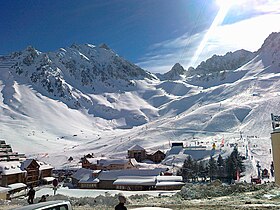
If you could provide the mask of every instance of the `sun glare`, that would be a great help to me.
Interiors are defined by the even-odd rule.
[[[250,0],[216,0],[216,4],[221,8],[226,7],[228,8],[234,5],[241,5],[249,1]]]
[[[233,1],[227,0],[218,0],[217,3],[219,3],[220,7],[219,11],[216,16],[210,27],[207,31],[199,45],[191,61],[191,65],[194,65],[197,61],[205,46],[209,38],[215,30],[219,24],[220,25],[222,23],[231,6]],[[237,0],[240,1],[242,0]]]

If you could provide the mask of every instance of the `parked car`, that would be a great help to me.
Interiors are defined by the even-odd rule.
[[[69,201],[57,200],[55,201],[51,201],[43,202],[35,204],[33,204],[21,207],[14,209],[15,210],[73,210],[73,209]]]

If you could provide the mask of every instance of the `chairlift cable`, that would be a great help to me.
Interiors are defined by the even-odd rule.
[[[198,14],[197,18],[196,19],[195,23],[192,28],[186,43],[182,51],[180,56],[179,63],[183,61],[184,60],[183,57],[184,56],[186,51],[187,51],[187,47],[189,47],[191,40],[191,38],[194,34],[195,29],[196,29],[199,22],[204,11],[206,7],[206,0],[204,0],[203,3],[202,8]]]

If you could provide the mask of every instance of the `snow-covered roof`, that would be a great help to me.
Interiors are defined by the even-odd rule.
[[[90,179],[88,178],[92,177],[93,170],[82,168],[81,168],[77,170],[76,173],[75,172],[72,176],[72,178],[79,180],[83,180],[81,179],[85,180]]]
[[[156,186],[175,186],[182,185],[182,186],[186,184],[183,182],[158,182],[157,181]]]
[[[119,176],[117,180],[113,182],[113,185],[138,185],[151,186],[155,185],[156,181],[156,176],[144,176],[146,177],[140,176]]]
[[[210,156],[212,153],[213,155],[213,150],[207,150],[203,149],[197,150],[199,149],[194,150],[190,150],[186,149],[188,150],[184,150],[184,154],[190,155],[193,158],[191,159],[198,160],[203,159]]]
[[[6,162],[0,162],[0,169],[1,175],[6,175],[22,173],[26,172],[27,171],[23,170],[20,168],[21,164],[19,161],[10,161]]]
[[[105,160],[108,158],[104,157],[97,157],[95,158],[86,158],[87,161],[92,164],[97,164],[98,161]]]
[[[137,145],[135,145],[128,149],[129,151],[132,150],[141,150],[139,151],[146,150],[140,146],[136,144]]]
[[[182,182],[183,180],[182,176],[157,176],[157,182]]]
[[[50,182],[54,180],[56,178],[52,177],[43,177],[45,178],[41,178],[45,181]]]
[[[37,163],[38,163],[40,167],[39,170],[43,170],[52,169],[55,168],[49,164],[48,164],[44,162],[37,161]]]
[[[7,192],[11,189],[10,188],[2,187],[0,187],[0,193]]]
[[[24,170],[29,166],[34,159],[28,159],[24,160],[21,164],[21,169]]]
[[[129,162],[129,159],[102,159],[99,161],[99,165],[105,166],[114,165],[123,165]]]
[[[101,181],[97,178],[91,177],[87,179],[83,179],[78,182],[80,183],[87,183],[96,184],[100,182]]]
[[[24,188],[28,187],[27,186],[26,184],[22,183],[16,183],[12,184],[8,185],[8,186],[10,189],[11,190],[19,189]]]
[[[182,152],[183,150],[184,149],[180,146],[175,146],[173,147],[168,151],[166,156],[172,155],[176,155]]]
[[[166,171],[166,168],[157,168],[155,169],[131,169],[119,170],[103,171],[99,174],[98,178],[101,180],[115,180],[119,177],[124,176],[156,176],[160,174],[162,172]]]
[[[139,165],[138,164],[138,163],[135,158],[131,158],[130,160],[132,165],[135,166]]]

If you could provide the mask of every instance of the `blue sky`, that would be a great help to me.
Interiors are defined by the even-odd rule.
[[[261,45],[263,41],[271,32],[280,30],[280,0],[234,0],[234,4],[226,7],[224,2],[229,0],[109,0],[81,0],[77,1],[69,0],[50,0],[46,1],[40,0],[19,0],[0,1],[1,12],[0,17],[0,26],[1,30],[0,37],[0,54],[4,55],[14,51],[19,51],[31,45],[41,51],[53,51],[61,47],[69,46],[73,43],[81,44],[86,43],[98,44],[105,43],[121,56],[152,72],[167,72],[176,62],[180,62],[186,69],[191,65],[195,65],[214,54],[224,54],[228,51],[233,51],[239,49],[257,50]],[[216,21],[213,27],[213,22],[224,7],[228,8],[224,12],[223,17]]]

